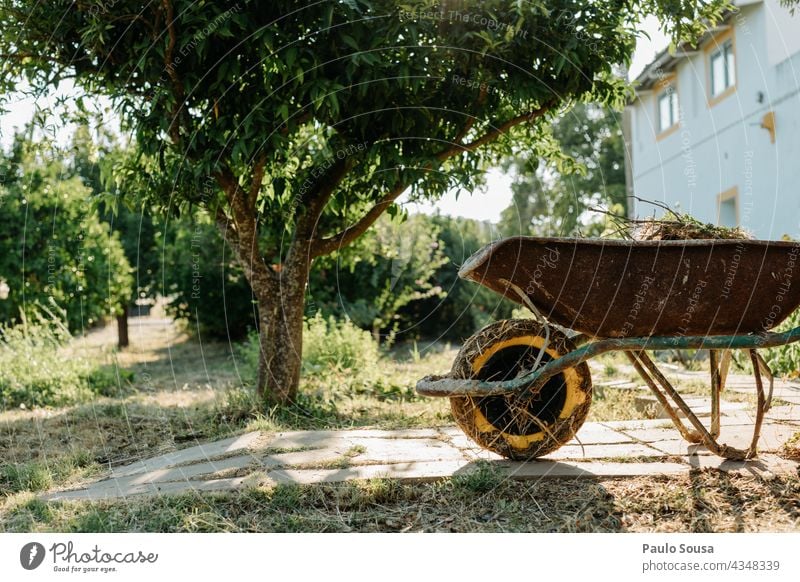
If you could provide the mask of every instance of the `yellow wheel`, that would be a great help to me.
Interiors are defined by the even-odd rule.
[[[510,459],[521,460],[536,458],[548,454],[573,438],[587,416],[591,402],[591,380],[588,365],[583,363],[553,376],[535,396],[497,395],[482,397],[460,396],[451,398],[451,406],[455,419],[464,432],[479,445]],[[541,325],[533,320],[506,320],[491,324],[467,340],[455,360],[451,373],[455,378],[495,381],[509,380],[531,370],[545,341],[545,334]],[[563,334],[551,328],[549,340],[540,365],[564,355],[575,348],[572,342]]]

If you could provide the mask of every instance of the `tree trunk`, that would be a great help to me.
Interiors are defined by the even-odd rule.
[[[123,306],[121,314],[117,316],[118,340],[118,347],[121,349],[129,346],[128,319],[128,311],[127,306]]]
[[[288,270],[284,269],[280,274],[280,279],[275,294],[256,294],[259,298],[259,314],[260,328],[259,335],[260,353],[257,392],[268,404],[286,404],[294,400],[297,394],[299,384],[302,360],[302,340],[305,302],[305,289],[308,278],[308,265],[300,265]]]

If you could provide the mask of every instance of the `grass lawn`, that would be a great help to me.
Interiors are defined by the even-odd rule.
[[[456,353],[456,345],[401,346],[382,358],[376,380],[355,383],[349,370],[331,371],[305,379],[298,405],[282,410],[260,411],[250,395],[251,376],[234,345],[223,343],[201,343],[179,328],[148,319],[132,319],[132,347],[118,354],[111,347],[115,338],[113,330],[103,329],[75,342],[70,350],[120,369],[118,395],[58,408],[0,411],[0,531],[759,531],[795,531],[800,529],[800,478],[776,478],[771,481],[699,471],[688,477],[520,482],[501,479],[488,464],[476,474],[428,484],[404,484],[385,479],[337,485],[293,486],[253,489],[231,494],[196,494],[166,497],[140,497],[112,502],[41,502],[35,494],[55,486],[76,485],[117,465],[245,431],[364,427],[387,428],[426,427],[452,424],[447,401],[417,397],[412,387],[422,375],[447,371]],[[633,405],[633,392],[607,389],[593,403],[589,421],[644,417]],[[595,384],[632,377],[623,359],[607,356],[592,364]],[[690,392],[704,393],[699,385],[688,387]]]

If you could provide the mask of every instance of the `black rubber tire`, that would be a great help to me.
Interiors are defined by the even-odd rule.
[[[591,404],[592,388],[589,368],[585,362],[552,377],[535,397],[505,396],[474,397],[468,396],[451,397],[451,408],[456,421],[462,430],[479,445],[504,457],[515,460],[526,460],[546,455],[572,439],[585,420]],[[542,326],[533,319],[499,321],[489,325],[468,339],[461,348],[451,370],[451,376],[464,379],[505,380],[518,376],[520,371],[529,369],[534,364],[546,337]],[[576,348],[563,333],[551,328],[548,344],[540,366],[554,358],[561,357]]]

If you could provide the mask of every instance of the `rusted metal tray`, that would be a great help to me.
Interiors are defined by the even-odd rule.
[[[615,338],[657,336],[703,336],[747,334],[765,332],[780,324],[800,305],[800,242],[740,240],[634,241],[523,237],[513,237],[490,244],[468,259],[459,272],[460,277],[477,282],[521,304],[523,292],[546,319],[567,328],[598,338]]]

